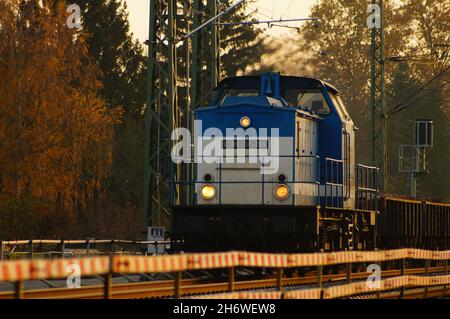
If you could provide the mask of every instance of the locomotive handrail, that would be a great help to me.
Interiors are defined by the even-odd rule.
[[[374,191],[376,190],[372,188],[358,187],[359,190]]]
[[[356,167],[356,184],[355,182],[356,190],[356,208],[361,209],[369,209],[374,211],[378,211],[378,201],[377,176],[378,168],[366,165],[358,164]]]
[[[326,157],[325,160],[328,161],[336,162],[343,163],[343,160],[336,159],[328,157]]]
[[[450,203],[440,203],[436,202],[424,201],[424,203],[430,205],[439,206],[450,207]]]
[[[277,181],[223,181],[219,181],[213,182],[215,181],[209,181],[208,184],[221,184],[219,183],[226,184],[254,184],[258,183],[271,184],[278,184],[281,182]],[[301,183],[320,184],[320,182],[316,181],[298,181],[294,182],[289,180],[287,180],[283,183],[290,184]],[[174,182],[174,184],[203,184],[206,182],[204,181],[191,181],[193,182],[185,181],[176,181],[178,182]]]
[[[344,171],[344,160],[335,159],[330,157],[325,157],[322,162],[320,155],[313,155],[281,154],[279,155],[267,155],[262,157],[269,158],[289,158],[293,161],[297,160],[306,159],[317,160],[318,162],[310,165],[317,165],[316,169],[311,169],[309,176],[313,179],[309,180],[305,179],[297,180],[296,165],[292,165],[292,177],[283,182],[291,185],[300,185],[304,184],[317,185],[317,194],[307,200],[311,201],[315,197],[314,204],[329,208],[343,208],[346,190],[345,181],[346,177]],[[365,165],[357,164],[355,169],[356,173],[356,185],[355,192],[356,208],[374,211],[378,210],[376,199],[378,195],[378,191],[376,188],[376,174],[377,168]],[[265,205],[266,190],[265,186],[280,184],[275,180],[266,180],[263,174],[260,180],[232,181],[224,180],[222,172],[224,164],[224,159],[227,155],[225,152],[220,155],[201,155],[197,156],[194,152],[190,159],[200,158],[207,159],[209,158],[218,159],[216,168],[219,172],[218,180],[207,182],[218,187],[218,205],[222,205],[223,201],[223,185],[236,184],[261,185],[260,204]],[[170,195],[175,187],[180,195],[180,186],[185,187],[187,197],[190,204],[196,204],[196,191],[194,186],[206,183],[206,181],[197,178],[197,172],[194,173],[195,178],[191,178],[192,173],[189,169],[189,180],[169,180]],[[289,205],[298,205],[294,192],[292,192],[292,203]],[[245,153],[241,155],[247,158],[254,155]],[[262,164],[258,162],[256,163],[240,163],[244,165],[251,164]],[[186,157],[181,156],[177,158],[186,160]],[[247,147],[242,149],[243,152],[248,151]],[[236,155],[236,149],[234,149],[234,155]],[[195,172],[198,167],[194,167]],[[365,178],[364,183],[361,178]],[[172,200],[175,198],[170,196]],[[178,198],[185,198],[181,196]]]
[[[361,164],[357,164],[359,167],[364,168],[370,169],[374,169],[378,170],[379,168],[374,166],[370,166]]]
[[[351,145],[351,137],[347,130],[344,130],[345,140],[344,138],[345,144],[344,148],[346,153],[345,157],[346,159],[343,164],[343,171],[345,172],[346,178],[342,180],[344,181],[345,179],[345,186],[344,184],[345,194],[345,200],[346,200],[350,199],[351,195],[350,190],[351,192],[351,167],[350,163],[351,151],[350,143]]]
[[[324,201],[321,201],[324,206],[329,207],[342,208],[344,204],[344,161],[327,157],[326,157],[324,162],[325,166],[325,178],[324,182],[325,186],[325,196]],[[331,185],[331,203],[329,203],[328,189]],[[342,194],[339,197],[339,189],[341,189]],[[331,164],[331,168],[329,171],[329,164]],[[339,175],[339,171],[341,171],[341,175]]]
[[[342,187],[344,185],[336,183],[328,182],[327,185],[334,186]]]
[[[222,185],[231,184],[244,184],[261,185],[261,205],[265,205],[265,185],[270,184],[276,185],[281,183],[278,181],[265,180],[264,174],[260,180],[232,181],[224,181],[222,178],[222,170],[224,170],[222,165],[227,164],[222,161],[226,155],[224,152],[223,156],[215,155],[205,155],[198,156],[194,155],[190,158],[209,158],[222,159],[216,163],[210,163],[218,165],[215,169],[219,171],[218,181],[206,181],[195,178],[187,180],[176,180],[178,181],[169,180],[168,183],[171,190],[175,186],[179,186],[181,185],[188,186],[187,191],[189,194],[189,203],[195,196],[192,187],[201,184],[210,184],[218,186],[218,205],[222,205]],[[289,158],[293,161],[300,159],[310,159],[318,161],[317,166],[317,172],[313,173],[314,180],[296,180],[295,165],[292,165],[293,172],[292,174],[292,178],[286,180],[282,183],[294,185],[301,184],[309,184],[317,186],[317,198],[315,203],[317,206],[320,202],[320,159],[321,159],[319,155],[296,155],[285,154],[283,155],[273,155],[261,156],[265,158]],[[292,192],[292,206],[296,205],[294,198],[295,194]],[[179,159],[186,159],[186,157],[180,156]],[[237,163],[244,165],[249,163]],[[250,155],[245,155],[247,159]],[[250,163],[254,165],[259,163]],[[194,173],[194,177],[198,174]]]

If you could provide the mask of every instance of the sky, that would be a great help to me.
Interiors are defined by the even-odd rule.
[[[279,19],[306,18],[309,14],[309,7],[318,1],[316,0],[258,0],[254,3],[249,4],[249,10],[253,11],[258,8],[258,19],[262,20]],[[126,0],[128,7],[131,30],[134,34],[136,38],[143,42],[148,38],[149,0]],[[274,27],[266,31],[271,35],[278,36],[291,31],[287,28]],[[299,22],[291,23],[288,26],[298,26]],[[226,21],[225,17],[222,21]]]

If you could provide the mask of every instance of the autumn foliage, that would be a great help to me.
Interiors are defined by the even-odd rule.
[[[89,55],[84,34],[68,28],[66,24],[66,5],[60,0],[56,6],[43,5],[36,1],[2,0],[0,4],[0,239],[12,238],[85,236],[109,226],[97,224],[105,218],[99,216],[104,195],[105,183],[111,172],[114,130],[121,118],[121,108],[107,108],[99,93],[101,86],[99,71]]]

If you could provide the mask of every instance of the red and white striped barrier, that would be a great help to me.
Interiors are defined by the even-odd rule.
[[[349,284],[341,285],[323,289],[323,299],[332,299],[346,297],[354,295],[397,289],[404,287],[421,287],[450,284],[450,275],[445,276],[431,276],[427,277],[421,276],[403,276],[385,279],[378,282],[370,282],[370,286],[368,282],[358,282]],[[309,290],[302,290],[292,291],[285,293],[285,299],[320,299],[320,289],[311,289]]]
[[[240,252],[239,255],[239,266],[250,267],[261,267],[260,265],[264,265],[263,267],[279,268],[283,268],[288,267],[289,263],[289,255],[283,254],[274,254],[258,253],[254,253]]]
[[[200,296],[189,297],[185,299],[194,299],[213,300],[218,300],[222,299],[227,300],[235,300],[240,299],[240,294],[239,292],[236,292],[232,293],[225,293],[208,295]]]
[[[332,299],[367,293],[371,293],[379,291],[383,291],[396,289],[404,287],[421,287],[450,284],[450,275],[445,276],[403,276],[385,279],[378,282],[367,282],[360,282],[349,284],[336,286],[324,289],[324,299]]]
[[[210,295],[190,297],[189,299],[244,299],[261,299],[265,300],[276,299],[281,299],[282,295],[282,292],[235,292],[231,293],[226,293]]]
[[[109,272],[110,268],[109,257],[98,257],[96,258],[75,258],[51,260],[40,259],[30,260],[6,261],[0,263],[0,281],[17,281],[43,279],[53,279],[66,278],[74,270],[68,265],[76,265],[79,267],[81,276],[94,275],[101,275]]]
[[[285,292],[251,292],[229,293],[192,297],[195,299],[282,299],[320,299],[323,291],[323,299],[333,299],[368,293],[397,289],[404,287],[423,287],[450,284],[450,275],[445,276],[432,276],[428,277],[418,276],[403,276],[385,279],[380,281],[377,286],[373,286],[374,282],[370,285],[366,282],[359,282],[320,289],[320,288],[296,290]]]
[[[240,294],[240,298],[238,299],[267,299],[265,300],[274,299],[281,299],[282,295],[282,292],[241,292]]]
[[[109,257],[76,258],[52,260],[38,259],[0,262],[0,281],[11,281],[35,279],[43,279],[62,278],[67,276],[67,267],[71,264],[76,264],[80,266],[82,275],[104,274],[110,271],[117,273],[144,273],[175,272],[189,270],[211,269],[237,267],[253,267],[284,268],[318,266],[322,266],[351,263],[379,262],[388,260],[411,259],[438,260],[450,260],[450,251],[429,251],[414,249],[402,249],[396,250],[367,252],[353,251],[330,253],[288,254],[274,254],[242,252],[170,255],[158,256],[116,256],[112,258],[112,265],[109,264]]]
[[[149,257],[137,256],[117,256],[113,258],[113,272],[118,273],[149,273],[172,272],[182,271],[188,269],[188,262],[187,255],[175,255],[171,256],[153,256]]]
[[[285,293],[284,296],[285,299],[320,299],[321,297],[321,291],[323,291],[319,288],[314,288],[316,289],[309,289],[290,291]]]
[[[229,253],[223,253],[201,254],[187,254],[187,260],[188,264],[187,266],[189,270],[209,269],[226,268],[233,267],[240,264],[240,253],[236,252],[231,252]]]

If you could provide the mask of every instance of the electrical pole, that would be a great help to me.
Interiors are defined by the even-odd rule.
[[[147,232],[148,226],[164,226],[163,216],[170,218],[170,204],[179,204],[182,196],[178,183],[182,173],[181,167],[172,162],[171,153],[174,142],[170,139],[173,130],[181,126],[179,101],[178,96],[177,45],[186,40],[187,54],[187,81],[186,90],[190,90],[191,98],[187,93],[185,110],[189,112],[194,111],[199,105],[207,105],[210,100],[212,91],[217,85],[220,75],[219,24],[214,22],[241,4],[246,0],[239,0],[231,6],[218,14],[216,0],[194,0],[193,21],[193,31],[189,33],[189,22],[191,11],[189,2],[184,1],[184,15],[178,14],[178,4],[183,5],[182,0],[150,0],[149,40],[145,43],[148,45],[147,103],[145,113],[145,160],[144,213],[143,234]],[[182,36],[178,35],[177,20],[186,19],[188,28],[188,34]],[[189,67],[189,39],[193,36],[192,47],[192,68]],[[191,121],[190,112],[186,118]]]
[[[168,197],[174,196],[169,180],[177,180],[177,173],[170,160],[170,154],[172,146],[171,135],[173,129],[177,127],[179,120],[177,81],[177,63],[176,49],[177,29],[176,25],[177,13],[176,0],[150,0],[149,39],[147,43],[148,47],[147,105],[145,113],[145,165],[144,206],[144,226],[143,232],[147,232],[147,226],[163,226],[162,214],[169,215],[168,204]]]
[[[372,0],[372,5],[378,5],[380,24],[371,28],[371,89],[370,93],[371,119],[372,132],[371,136],[372,142],[371,152],[372,156],[372,165],[379,168],[380,176],[380,187],[382,191],[386,192],[388,179],[387,172],[387,145],[386,134],[385,97],[384,87],[385,83],[384,78],[384,59],[383,36],[383,0]]]

